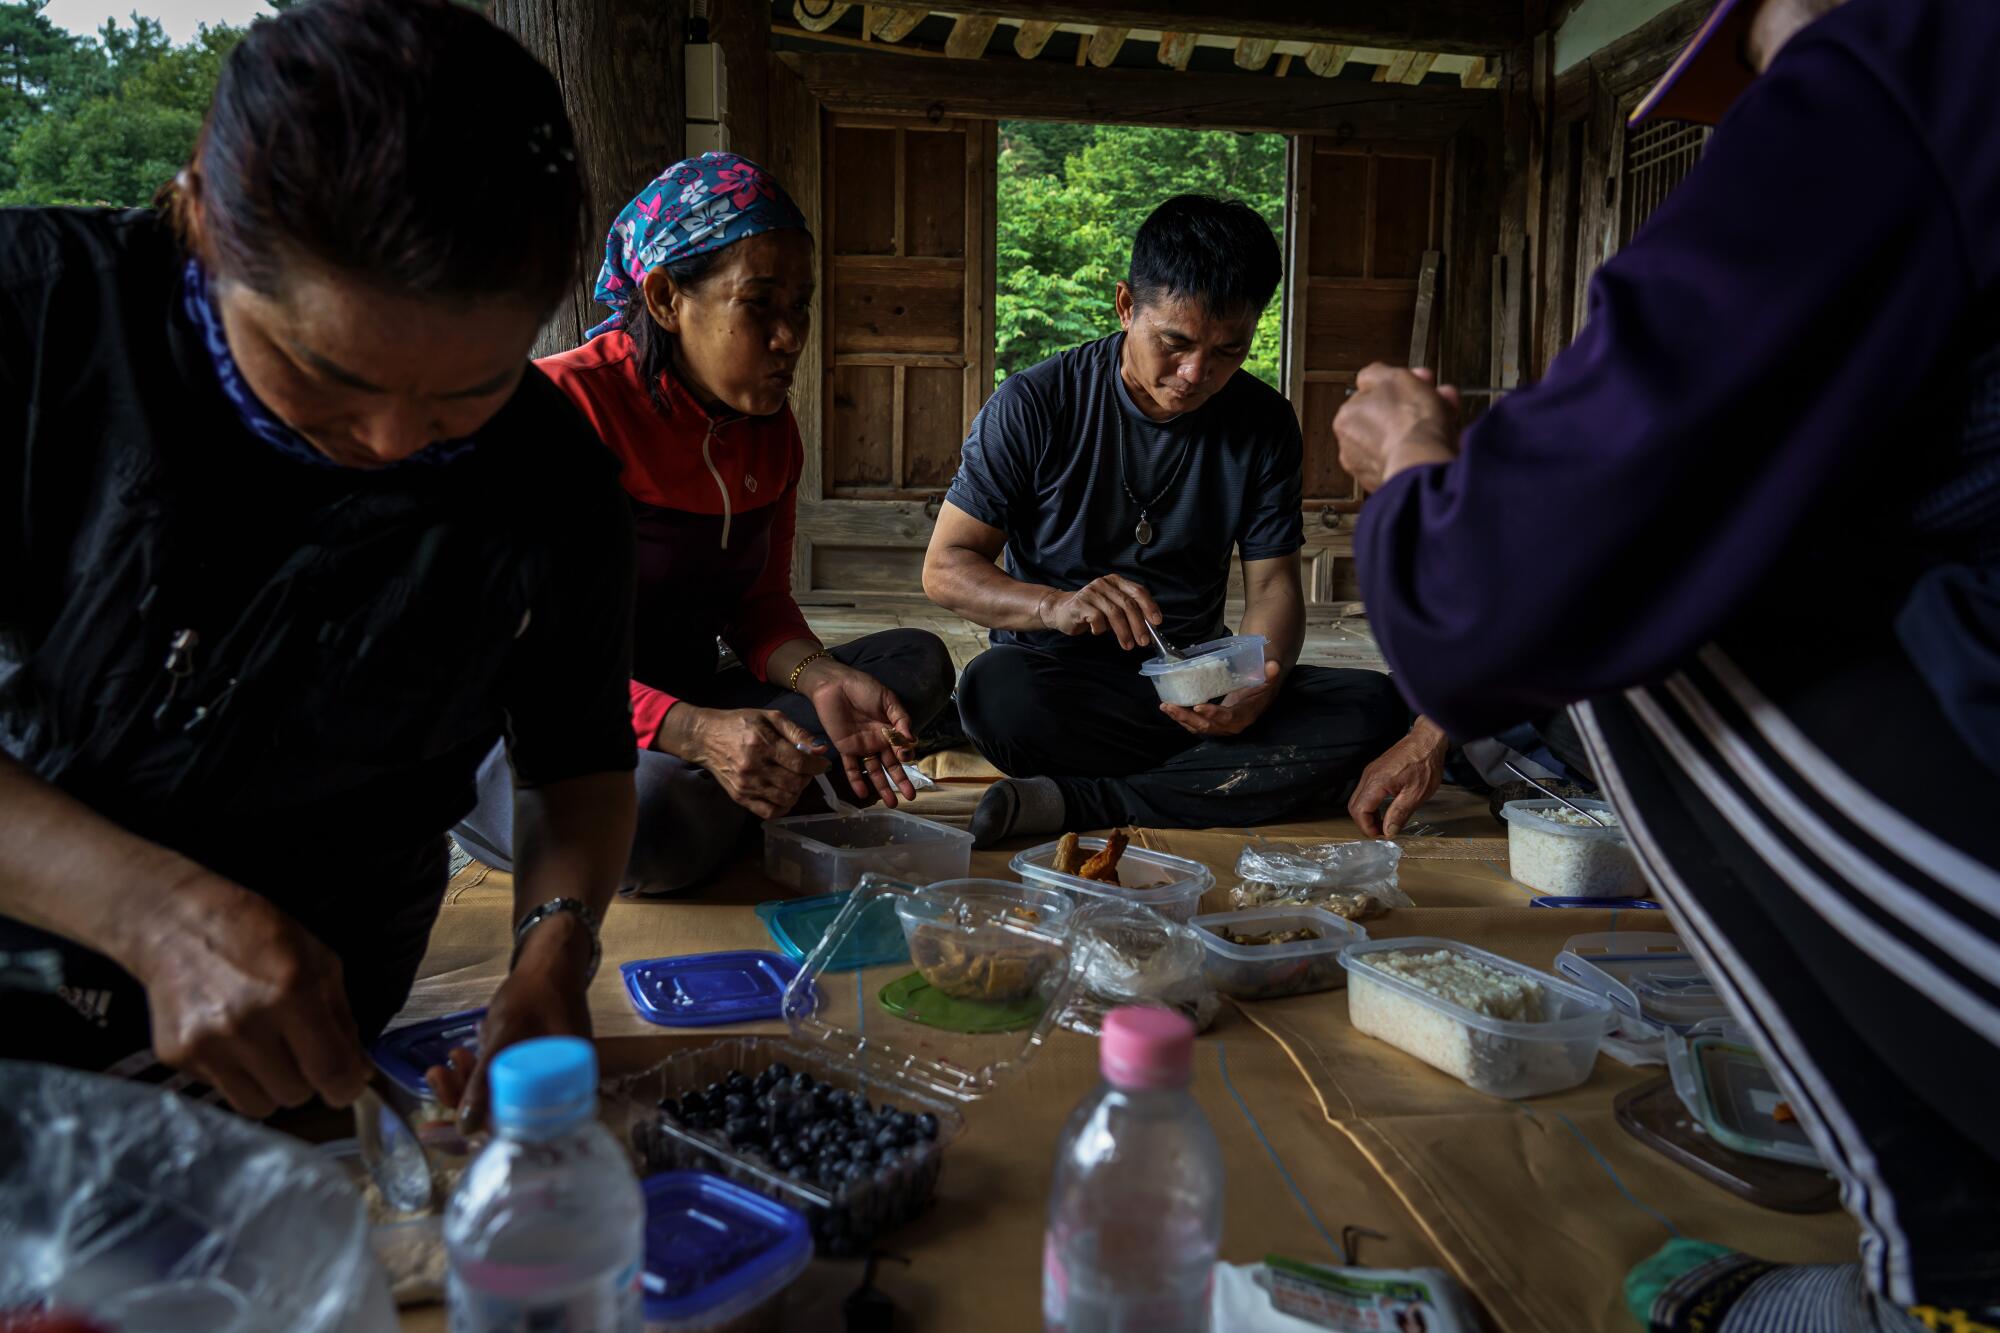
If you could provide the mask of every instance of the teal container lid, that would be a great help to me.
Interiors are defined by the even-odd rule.
[[[780,950],[790,958],[803,960],[819,943],[851,895],[844,891],[803,898],[774,900],[758,905],[755,912]],[[866,905],[852,929],[838,944],[823,971],[839,972],[909,961],[907,941],[891,901],[881,898]]]

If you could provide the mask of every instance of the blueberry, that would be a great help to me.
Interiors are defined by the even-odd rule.
[[[792,1077],[790,1085],[795,1093],[804,1093],[813,1089],[816,1083],[811,1074],[804,1071],[800,1071]]]
[[[767,1072],[773,1075],[775,1079],[782,1080],[790,1076],[792,1072],[787,1065],[782,1062],[774,1062],[769,1068]]]
[[[936,1116],[929,1113],[922,1113],[916,1119],[916,1126],[921,1137],[927,1141],[935,1140],[938,1136],[940,1126]]]
[[[733,1144],[745,1144],[753,1142],[760,1137],[760,1126],[756,1119],[747,1115],[735,1115],[727,1118],[724,1125],[724,1132]]]
[[[736,1070],[730,1072],[725,1079],[725,1086],[731,1089],[739,1089],[750,1086],[752,1080],[743,1070]]]
[[[803,1181],[808,1179],[811,1174],[806,1164],[795,1162],[784,1168],[787,1175],[794,1179]]]
[[[725,1095],[721,1102],[723,1107],[730,1115],[742,1115],[748,1113],[751,1105],[750,1098],[742,1093],[733,1092]]]
[[[670,1117],[677,1117],[680,1113],[679,1103],[671,1097],[666,1097],[659,1100],[657,1104],[657,1109]]]
[[[703,1089],[704,1095],[711,1100],[718,1100],[724,1095],[725,1089],[724,1084],[720,1081],[713,1081]]]
[[[864,1161],[855,1161],[848,1164],[843,1170],[843,1178],[846,1183],[854,1183],[867,1178],[871,1171],[871,1167]]]
[[[865,1161],[873,1157],[878,1149],[876,1145],[864,1140],[855,1140],[848,1144],[848,1156],[855,1161]]]
[[[876,1119],[881,1120],[889,1120],[901,1113],[893,1105],[885,1103],[876,1111]]]
[[[798,1163],[798,1157],[786,1147],[775,1150],[772,1161],[780,1170],[790,1172]]]

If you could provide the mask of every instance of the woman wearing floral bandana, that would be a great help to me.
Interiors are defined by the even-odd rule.
[[[639,894],[673,893],[708,875],[729,854],[753,819],[790,814],[821,773],[838,764],[850,795],[864,803],[915,795],[901,768],[910,742],[949,702],[954,671],[943,642],[921,630],[895,629],[829,649],[810,631],[790,589],[797,492],[804,449],[787,399],[808,327],[814,288],[812,241],[800,212],[768,171],[732,153],[710,153],[675,164],[636,195],[611,227],[595,295],[614,312],[581,347],[538,363],[594,425],[623,464],[622,477],[639,533],[632,697],[640,817],[627,882]],[[480,806],[458,831],[460,843],[482,861],[505,868],[512,843],[510,785],[503,755],[497,748],[481,771]],[[733,651],[736,662],[718,671],[718,639]]]

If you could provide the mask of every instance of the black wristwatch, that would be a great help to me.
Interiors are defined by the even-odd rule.
[[[591,944],[591,954],[584,981],[586,986],[593,980],[599,969],[602,954],[598,923],[595,915],[586,903],[576,898],[562,897],[544,902],[531,910],[515,928],[513,950],[509,965],[511,974],[528,933],[545,920],[560,913],[570,913],[579,917],[585,924]]]

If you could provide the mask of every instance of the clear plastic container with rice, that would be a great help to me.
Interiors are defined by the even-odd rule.
[[[1211,701],[1237,690],[1265,683],[1265,637],[1258,635],[1228,637],[1180,650],[1183,660],[1174,663],[1154,658],[1143,663],[1139,671],[1150,680],[1163,702],[1187,707]]]
[[[973,839],[970,833],[900,811],[875,809],[865,811],[788,817],[764,823],[766,875],[800,893],[830,893],[853,889],[866,873],[877,873],[917,886],[968,875]]]
[[[1054,841],[1017,853],[1009,863],[1009,869],[1027,883],[1076,896],[1079,903],[1102,899],[1147,906],[1169,919],[1185,922],[1195,915],[1204,894],[1215,885],[1214,875],[1205,865],[1185,858],[1128,845],[1116,863],[1118,882],[1114,884],[1056,870],[1059,841]],[[1103,850],[1106,839],[1082,838],[1076,843],[1083,852],[1093,853]]]
[[[1603,801],[1577,800],[1575,811],[1552,799],[1507,802],[1500,812],[1509,825],[1510,876],[1520,884],[1552,897],[1644,897],[1645,881],[1616,813]]]
[[[1600,1040],[1616,1020],[1610,1001],[1560,979],[1483,950],[1441,938],[1413,937],[1349,945],[1340,956],[1348,975],[1349,1013],[1355,1028],[1407,1052],[1487,1095],[1508,1098],[1532,1097],[1577,1086],[1590,1076]]]
[[[1198,916],[1189,924],[1206,935],[1205,973],[1216,990],[1235,999],[1270,999],[1331,989],[1346,983],[1338,956],[1347,945],[1368,940],[1367,930],[1320,908],[1304,905],[1282,905]]]

